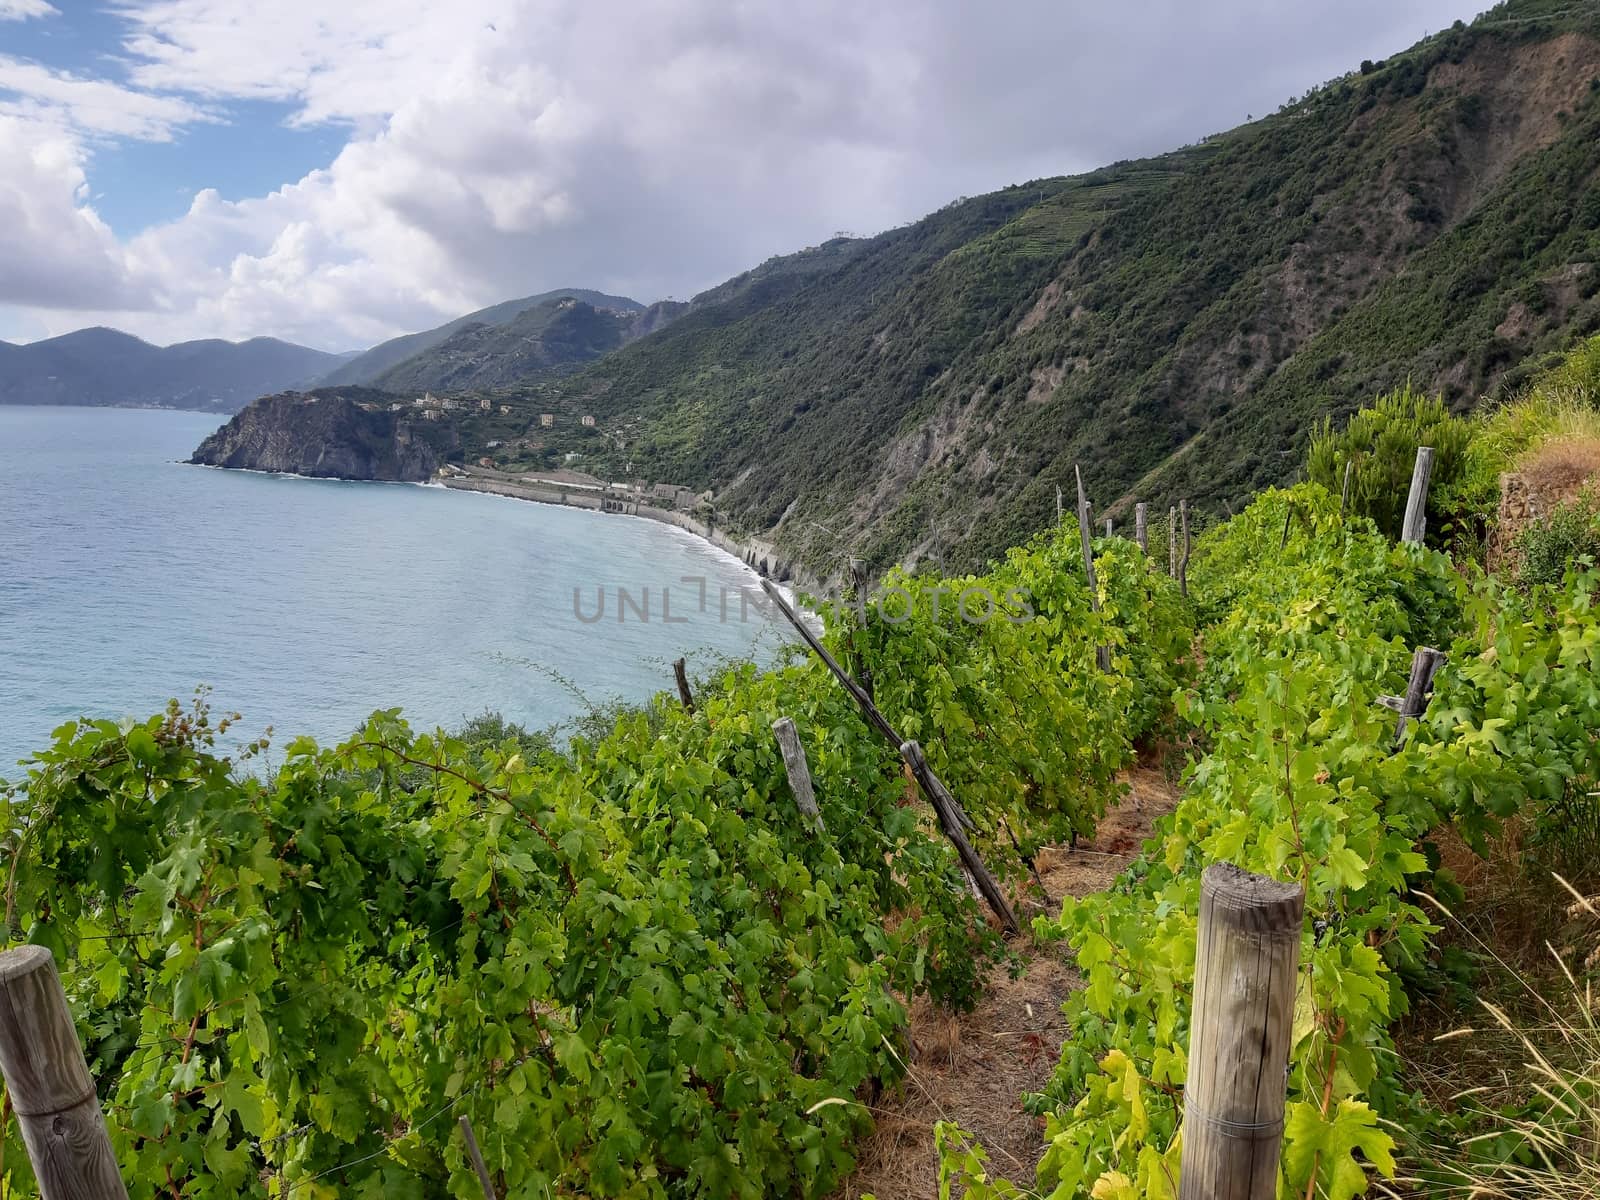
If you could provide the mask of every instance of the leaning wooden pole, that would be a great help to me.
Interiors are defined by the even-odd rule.
[[[128,1195],[115,1160],[92,1077],[89,1073],[51,951],[31,944],[0,953],[0,1067],[43,1200],[126,1200]]]
[[[486,1200],[498,1200],[492,1179],[475,1136],[475,1131],[467,1114],[461,1114],[458,1123],[462,1132],[469,1159],[477,1176]]]
[[[1401,541],[1420,546],[1424,540],[1426,529],[1426,506],[1435,453],[1432,447],[1423,446],[1418,448],[1403,521]]]
[[[1347,459],[1342,486],[1339,511],[1342,516],[1345,512],[1348,504],[1355,464],[1353,459]]]
[[[797,729],[792,719],[784,716],[773,723],[772,728],[784,762],[789,785],[797,807],[815,831],[820,834],[825,832],[825,825],[816,800],[807,760]]]
[[[1148,504],[1144,502],[1137,502],[1135,508],[1135,539],[1142,552],[1148,555]]]
[[[1275,1200],[1284,1121],[1287,1065],[1291,1046],[1304,904],[1303,888],[1216,864],[1205,871],[1201,890],[1187,1082],[1185,1088],[1180,1200]]]
[[[1081,546],[1092,613],[1100,613],[1097,580],[1093,558],[1090,508],[1079,467],[1074,467],[1077,491],[1077,508]],[[1103,673],[1109,673],[1111,669],[1109,646],[1096,645],[1096,663]]]
[[[696,710],[686,671],[686,661],[683,657],[673,662],[673,669],[677,688],[681,704],[687,712],[693,714]]]
[[[1007,932],[1016,933],[1019,928],[1015,915],[998,884],[964,835],[964,830],[974,828],[971,820],[922,758],[918,747],[917,756],[919,763],[906,759],[919,785],[938,815],[944,832],[955,847],[963,866],[975,882]],[[771,580],[763,578],[762,586],[767,595],[797,630],[803,639],[855,701],[869,724],[906,758],[906,746],[915,744],[903,741],[872,700],[852,677],[844,671],[815,634],[798,615]]]

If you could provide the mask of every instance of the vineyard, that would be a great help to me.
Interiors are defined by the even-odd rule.
[[[223,754],[235,718],[177,705],[144,723],[71,722],[4,794],[6,932],[54,951],[103,1104],[115,1154],[134,1197],[476,1197],[483,1193],[455,1123],[469,1117],[500,1197],[823,1197],[847,1175],[873,1099],[906,1071],[908,1002],[921,994],[955,1010],[972,1005],[1004,944],[915,788],[899,749],[880,737],[822,662],[800,651],[778,670],[735,667],[699,684],[692,708],[665,697],[570,745],[417,733],[391,710],[333,749],[302,741]],[[1137,746],[1159,734],[1190,749],[1181,802],[1116,886],[1036,922],[1035,937],[1065,943],[1084,974],[1053,1083],[1027,1103],[1046,1123],[1041,1196],[1176,1197],[1201,870],[1220,861],[1305,886],[1306,911],[1279,1194],[1344,1200],[1397,1173],[1402,1129],[1427,1124],[1397,1062],[1393,1030],[1418,990],[1437,987],[1442,903],[1459,894],[1433,843],[1444,826],[1483,849],[1506,818],[1560,810],[1600,776],[1600,571],[1580,563],[1559,583],[1514,587],[1431,548],[1397,543],[1335,492],[1313,482],[1270,493],[1199,539],[1184,590],[1130,539],[1097,539],[1091,596],[1074,524],[1036,538],[978,577],[889,574],[877,603],[825,605],[826,643],[959,802],[973,846],[1009,889],[1025,891],[1037,850],[1093,832]],[[936,1131],[946,1181],[973,1199],[1030,1194],[989,1177],[981,1144],[948,1123]],[[1404,725],[1378,698],[1405,689],[1414,650],[1447,651],[1428,710]],[[785,717],[799,730],[822,828],[799,809],[772,725]],[[0,1170],[6,1196],[35,1194],[9,1097]]]

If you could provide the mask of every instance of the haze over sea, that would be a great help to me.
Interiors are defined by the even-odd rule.
[[[737,589],[756,587],[756,578],[737,561],[688,535],[659,523],[423,486],[309,480],[179,465],[220,418],[179,412],[0,406],[0,778],[19,779],[18,759],[49,744],[51,730],[72,717],[146,717],[205,683],[215,712],[238,711],[245,720],[220,745],[230,750],[272,725],[275,748],[304,733],[326,742],[350,735],[373,709],[401,707],[415,727],[450,726],[490,708],[533,728],[566,721],[592,701],[641,700],[671,684],[671,660],[687,654],[692,668],[728,656],[771,658],[787,635],[752,603],[743,621]],[[650,590],[649,620],[618,617],[617,589]],[[581,589],[583,617],[593,617],[603,588],[604,619],[586,624],[574,611],[574,589]],[[673,623],[662,623],[662,588],[670,588]],[[708,602],[700,612],[700,586],[684,577],[705,577]],[[719,614],[718,588],[727,588],[727,620]]]

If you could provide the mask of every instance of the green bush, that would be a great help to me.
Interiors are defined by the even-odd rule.
[[[1581,556],[1600,563],[1600,492],[1592,486],[1578,497],[1557,509],[1548,520],[1531,525],[1516,539],[1521,558],[1518,578],[1525,585],[1558,585]]]
[[[1430,534],[1436,542],[1449,537],[1460,514],[1456,501],[1474,432],[1473,422],[1451,415],[1440,398],[1417,393],[1409,383],[1376,399],[1372,406],[1355,414],[1343,430],[1335,432],[1328,417],[1314,434],[1307,464],[1308,477],[1335,495],[1341,495],[1347,463],[1354,463],[1349,502],[1352,512],[1371,517],[1383,533],[1398,537],[1418,447],[1433,446],[1435,454],[1428,509]]]

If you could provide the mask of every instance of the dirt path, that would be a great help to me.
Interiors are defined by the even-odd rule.
[[[1044,1148],[1042,1120],[1022,1111],[1023,1093],[1040,1090],[1054,1073],[1064,1032],[1061,1004],[1081,982],[1067,946],[1038,943],[1026,934],[1012,945],[1026,965],[1015,979],[1003,965],[995,969],[979,1006],[970,1014],[948,1015],[919,997],[911,1012],[912,1061],[903,1088],[877,1102],[875,1131],[859,1148],[859,1168],[834,1194],[832,1200],[855,1200],[868,1192],[881,1200],[936,1200],[938,1191],[932,1123],[947,1119],[976,1134],[991,1156],[990,1171],[1031,1189]],[[1124,774],[1131,792],[1103,819],[1093,842],[1075,849],[1053,848],[1040,853],[1039,864],[1052,914],[1066,895],[1080,896],[1107,887],[1150,834],[1154,820],[1176,804],[1177,791],[1154,766],[1139,765]],[[1024,902],[1018,915],[1037,915],[1042,909]]]

